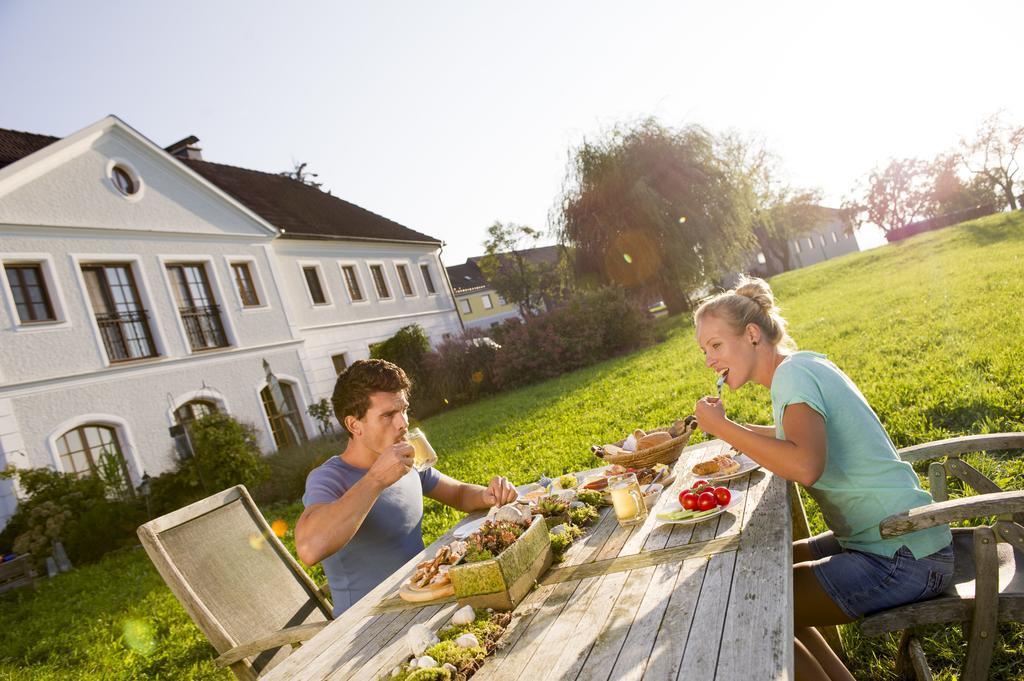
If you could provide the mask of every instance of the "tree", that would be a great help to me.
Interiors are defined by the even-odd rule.
[[[930,216],[932,196],[928,163],[918,159],[891,159],[885,168],[876,168],[870,173],[862,201],[858,203],[847,201],[843,207],[857,214],[857,220],[864,217],[887,233],[900,228],[910,223]]]
[[[962,164],[957,154],[942,154],[935,158],[928,168],[931,195],[928,218],[967,210],[982,205],[996,205],[998,199],[987,179],[981,175],[976,175],[968,181],[964,180],[957,171]]]
[[[1002,193],[1006,205],[1013,211],[1021,207],[1014,193],[1015,178],[1020,169],[1020,162],[1018,156],[1024,146],[1024,125],[1017,126],[1003,121],[1001,113],[997,113],[991,116],[982,123],[973,140],[961,140],[959,157],[964,167],[973,174],[982,178],[992,189],[996,189]]]
[[[317,182],[314,178],[318,177],[318,173],[313,173],[306,170],[307,162],[297,163],[293,162],[295,168],[291,171],[285,171],[278,174],[281,176],[286,177],[297,181],[303,184],[319,189],[323,186],[323,182]]]
[[[617,127],[597,141],[584,140],[571,154],[560,209],[554,216],[560,241],[575,248],[575,270],[586,281],[617,284],[641,299],[660,295],[671,315],[689,309],[691,293],[707,286],[727,271],[738,269],[755,243],[750,231],[749,206],[718,152],[715,138],[698,125],[672,130],[650,119],[629,127]]]
[[[488,238],[485,243],[485,256],[478,261],[478,265],[489,283],[506,301],[516,304],[525,320],[529,321],[543,309],[545,300],[562,297],[566,286],[561,265],[564,259],[561,251],[557,260],[547,261],[529,257],[529,251],[538,247],[543,236],[540,231],[524,225],[506,224],[496,221],[488,230]]]
[[[820,206],[821,192],[814,189],[798,189],[781,182],[780,159],[767,149],[762,141],[748,139],[736,134],[722,136],[721,146],[734,180],[749,207],[753,233],[768,262],[778,262],[781,267],[779,271],[787,271],[792,268],[790,246],[794,238],[804,235],[827,219],[826,211]]]

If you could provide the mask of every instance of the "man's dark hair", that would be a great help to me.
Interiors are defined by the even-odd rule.
[[[343,427],[348,430],[344,419],[351,414],[358,420],[364,417],[371,403],[370,396],[376,392],[396,393],[403,390],[408,392],[411,387],[411,382],[402,368],[388,361],[380,359],[357,360],[338,376],[332,396],[332,403],[336,417]]]

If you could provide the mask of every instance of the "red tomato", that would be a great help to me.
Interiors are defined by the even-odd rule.
[[[698,498],[697,495],[689,491],[683,491],[679,496],[680,505],[686,510],[696,510]]]
[[[708,485],[707,481],[703,480],[697,480],[692,484],[690,489],[696,489],[699,487]]]
[[[716,487],[713,492],[719,506],[727,506],[731,499],[731,494],[729,489],[724,487]]]
[[[713,509],[717,507],[717,501],[715,495],[711,492],[705,491],[700,494],[697,499],[697,508],[701,511],[705,511]]]

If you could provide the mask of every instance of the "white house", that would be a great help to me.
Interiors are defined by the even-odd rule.
[[[857,240],[847,226],[841,210],[821,206],[822,220],[815,228],[788,242],[789,269],[797,269],[815,264],[836,257],[860,251]],[[756,256],[756,263],[752,263],[748,269],[766,276],[773,275],[787,270],[781,260],[769,253],[759,252]]]
[[[125,478],[134,485],[173,466],[177,462],[169,427],[218,409],[257,426],[265,451],[294,438],[282,412],[293,412],[305,435],[316,430],[305,410],[311,402],[330,395],[337,369],[369,354],[369,344],[383,340],[408,323],[419,323],[434,340],[462,329],[440,258],[441,242],[286,177],[201,161],[190,137],[164,150],[112,115],[64,139],[0,129],[0,466],[41,467],[90,475],[104,450],[123,454]],[[0,527],[14,511],[18,490],[7,481],[0,483]],[[264,359],[281,383],[285,404],[278,406],[269,394]]]

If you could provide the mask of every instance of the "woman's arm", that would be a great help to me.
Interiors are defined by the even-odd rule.
[[[785,478],[809,486],[816,482],[824,470],[827,458],[827,439],[824,420],[820,414],[805,403],[795,403],[786,407],[783,416],[783,426],[787,439],[776,439],[773,428],[770,434],[766,434],[764,425],[755,429],[726,419],[722,402],[714,398],[704,398],[697,403],[695,415],[702,430],[723,440],[772,472]]]
[[[749,424],[744,424],[744,427],[758,434],[774,438],[776,433],[776,429],[774,425],[769,426]]]

